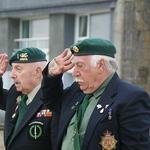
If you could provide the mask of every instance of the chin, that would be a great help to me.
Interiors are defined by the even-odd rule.
[[[19,92],[21,92],[21,89],[16,87],[16,90]]]
[[[84,92],[82,93],[88,94],[92,93],[91,92],[85,89],[79,88]]]
[[[89,94],[93,93],[93,91],[88,89],[85,89],[84,87],[84,89],[80,87],[80,88],[83,92],[85,94]]]
[[[94,92],[84,91],[82,92],[85,94],[90,94]]]

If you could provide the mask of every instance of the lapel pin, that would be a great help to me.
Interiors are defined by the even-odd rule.
[[[76,107],[79,103],[78,100],[75,104]]]
[[[76,108],[77,105],[78,107],[79,102],[77,101],[71,108],[72,110]]]
[[[103,108],[102,107],[102,105],[101,104],[97,104],[97,109]]]
[[[74,104],[71,108],[72,110],[75,109],[75,105]]]
[[[104,112],[104,108],[103,107],[100,111],[100,113],[103,113]]]
[[[72,110],[76,108],[76,106],[74,104],[71,108]]]
[[[111,120],[112,118],[112,110],[113,109],[109,108],[108,113],[108,119]]]
[[[12,116],[12,119],[14,119],[16,115],[16,114],[15,112]]]
[[[105,105],[105,109],[108,108],[109,105]]]

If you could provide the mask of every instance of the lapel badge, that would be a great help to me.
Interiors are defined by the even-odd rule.
[[[77,105],[78,107],[79,102],[77,101],[71,108],[72,110],[76,108]]]
[[[72,110],[75,109],[75,108],[74,104],[71,108]]]
[[[75,104],[76,107],[79,103],[78,100]]]
[[[102,136],[101,142],[99,144],[102,146],[103,150],[115,150],[116,148],[117,141],[114,136],[115,135],[111,135],[111,132],[107,130],[104,134],[104,136]]]
[[[14,124],[15,124],[17,120],[18,114],[16,111],[15,114],[14,112],[11,118],[11,122]]]
[[[14,123],[15,123],[18,117],[18,105],[17,105],[14,112],[11,117],[11,121]]]
[[[102,107],[102,105],[101,104],[97,104],[97,109],[103,108]]]
[[[107,109],[109,105],[107,105],[109,104],[105,105],[105,109]]]
[[[100,113],[103,113],[104,112],[104,108],[103,107],[100,111]]]
[[[98,112],[103,113],[104,111],[104,109],[101,104],[97,104],[97,109],[99,110],[100,108],[100,111]]]
[[[12,116],[12,120],[13,119],[16,117],[16,113],[15,112]]]
[[[108,120],[111,120],[112,118],[112,110],[113,109],[109,108],[108,113]]]
[[[18,104],[15,109],[15,111],[12,116],[12,120],[13,119],[17,116],[18,108]]]
[[[20,95],[15,99],[17,100],[17,104],[19,104],[21,100],[21,96]]]

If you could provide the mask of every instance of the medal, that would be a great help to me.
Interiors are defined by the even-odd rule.
[[[47,118],[45,117],[52,117],[52,111],[51,111],[48,109],[44,109],[42,110],[36,114],[37,119],[38,118],[43,117]]]
[[[99,144],[102,146],[103,150],[115,150],[116,148],[117,141],[114,136],[115,135],[111,135],[111,131],[110,133],[108,130],[104,133],[104,137],[103,135],[101,141]]]

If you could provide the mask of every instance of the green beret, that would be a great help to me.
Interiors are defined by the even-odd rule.
[[[76,43],[70,47],[70,48],[72,52],[75,56],[93,55],[102,55],[109,56],[114,58],[115,57],[116,49],[115,47],[110,41],[102,39],[96,38],[88,38],[90,39],[85,39]]]
[[[10,65],[13,63],[30,63],[34,62],[47,61],[46,58],[46,54],[41,50],[37,48],[24,48],[22,49],[21,49],[13,53],[12,56],[11,56],[9,61]]]

